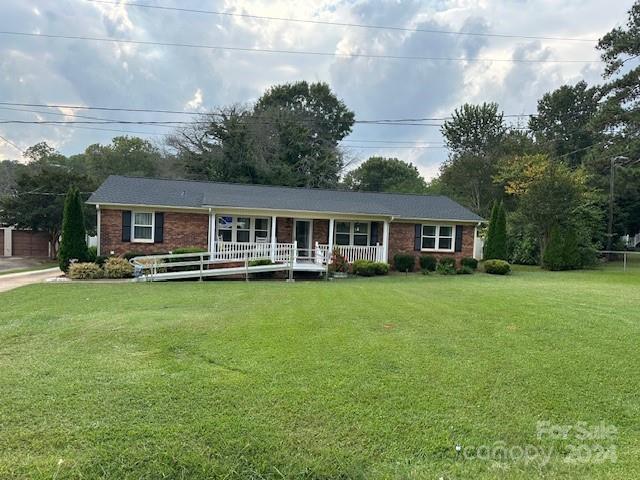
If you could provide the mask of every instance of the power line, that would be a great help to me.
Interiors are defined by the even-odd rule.
[[[252,47],[237,47],[182,43],[151,41],[131,40],[106,37],[79,36],[9,31],[0,31],[0,35],[30,37],[44,39],[44,38],[101,42],[153,46],[165,46],[185,48],[263,53],[271,53],[293,55],[303,55],[345,58],[359,58],[393,60],[434,61],[440,61],[451,62],[455,61],[466,62],[490,63],[495,62],[541,64],[549,63],[554,64],[564,63],[575,64],[601,64],[603,60],[551,60],[517,59],[470,58],[452,57],[441,57],[411,56],[353,53],[344,54],[333,52],[305,51],[299,50],[267,49]]]
[[[93,3],[105,4],[170,11],[236,17],[264,20],[288,22],[357,28],[421,33],[451,35],[483,37],[506,38],[527,39],[561,41],[583,42],[596,43],[597,39],[592,39],[565,37],[556,37],[494,33],[466,32],[431,29],[412,28],[395,26],[340,22],[280,17],[218,11],[144,4],[133,2],[122,3],[113,1],[101,0],[86,0]]]
[[[59,104],[25,103],[13,102],[0,102],[0,105],[27,107],[56,108],[59,109],[84,110],[113,111],[148,113],[177,114],[182,115],[219,116],[223,115],[213,112],[188,112],[176,110],[115,107],[93,106],[81,105]],[[356,120],[361,123],[378,122],[406,122],[429,121],[442,121],[451,120],[453,116],[445,117],[433,117],[411,118],[388,119]],[[503,114],[503,118],[520,118],[537,116],[537,113],[530,113],[526,114]],[[70,116],[80,116],[76,114],[74,115],[60,114]]]
[[[353,139],[351,140],[341,140],[344,142],[348,142],[371,143],[400,144],[431,144],[435,142],[423,141],[404,141],[384,140],[380,140],[358,139]]]
[[[366,145],[340,145],[343,147],[357,149],[446,149],[447,147],[443,145],[441,146],[408,146],[386,145],[388,146],[382,145],[378,146]]]
[[[25,151],[23,150],[18,146],[14,143],[3,136],[0,135],[0,139],[4,141],[7,144],[11,146],[17,150],[23,155],[25,154]]]

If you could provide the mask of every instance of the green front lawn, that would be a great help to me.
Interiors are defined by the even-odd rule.
[[[26,287],[0,295],[0,478],[435,478],[640,478],[640,273],[605,271],[553,273],[523,268],[510,277],[413,275],[328,282],[219,282],[155,284],[51,284]],[[561,425],[613,425],[618,434],[604,439],[581,441],[573,430],[566,439],[535,435],[539,420]],[[510,452],[503,462],[484,459],[484,447],[504,447]],[[532,455],[541,449],[551,454],[548,464]],[[518,453],[529,448],[529,462]],[[566,461],[577,454],[577,464]]]

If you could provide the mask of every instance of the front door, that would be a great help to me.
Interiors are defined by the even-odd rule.
[[[298,258],[302,257],[304,258],[308,258],[312,256],[312,247],[311,243],[312,237],[312,224],[311,220],[295,220],[294,231],[294,239],[297,243],[298,250],[297,253]]]

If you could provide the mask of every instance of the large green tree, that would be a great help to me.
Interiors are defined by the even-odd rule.
[[[563,161],[568,165],[574,168],[580,165],[592,146],[598,142],[599,133],[593,129],[591,124],[598,109],[598,101],[600,97],[600,90],[595,87],[589,88],[586,82],[582,81],[574,85],[564,85],[552,92],[546,93],[538,102],[538,113],[529,120],[529,126],[542,150]]]
[[[592,158],[590,164],[597,185],[604,193],[608,190],[611,171],[611,158],[622,155],[630,160],[617,162],[620,167],[616,167],[614,199],[615,203],[614,224],[618,234],[640,232],[640,197],[638,193],[640,182],[640,163],[635,163],[640,157],[640,66],[637,59],[640,55],[640,2],[636,1],[629,11],[626,24],[615,28],[600,39],[597,46],[606,65],[602,90],[603,96],[602,105],[596,118],[596,126],[601,129],[606,136],[607,142]]]
[[[263,94],[252,108],[232,107],[218,111],[206,116],[199,122],[179,132],[170,139],[170,145],[176,149],[189,176],[193,178],[224,181],[315,187],[336,186],[345,164],[337,143],[350,133],[354,120],[354,113],[323,83],[296,82],[272,87]]]
[[[171,161],[160,150],[147,140],[137,137],[119,136],[114,138],[111,143],[106,145],[96,144],[88,146],[83,154],[71,157],[67,162],[76,170],[90,175],[99,184],[110,175],[124,175],[153,177],[160,176],[176,177],[181,175],[177,171],[171,172],[166,164]]]
[[[449,157],[442,165],[440,178],[444,192],[448,193],[481,215],[486,216],[494,199],[498,196],[498,190],[494,184],[493,177],[495,173],[500,146],[507,134],[507,129],[504,123],[503,115],[495,103],[485,103],[481,105],[472,105],[466,104],[453,112],[452,119],[445,122],[442,128],[442,133],[450,153]]]
[[[396,158],[389,158],[374,156],[364,162],[345,176],[344,183],[347,188],[358,191],[390,192],[409,193],[425,193],[427,186],[425,181],[420,175],[417,169],[413,164],[402,161]]]
[[[52,258],[56,258],[62,223],[63,209],[65,195],[70,186],[78,187],[85,199],[93,189],[95,184],[88,176],[76,172],[66,164],[66,158],[45,143],[41,143],[29,148],[25,155],[30,161],[25,167],[20,169],[16,181],[14,192],[0,199],[0,222],[24,228],[47,232],[52,246]]]

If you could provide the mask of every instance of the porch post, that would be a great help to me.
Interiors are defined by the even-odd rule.
[[[334,232],[334,218],[330,218],[329,220],[328,247],[328,254],[327,263],[330,263],[330,258],[331,260],[333,250]]]
[[[275,263],[276,253],[276,243],[277,239],[276,232],[277,222],[277,218],[276,216],[272,216],[271,225],[271,261]]]
[[[216,221],[215,212],[211,208],[209,211],[209,252],[211,253],[210,260],[213,260],[215,256],[216,236]]]
[[[385,220],[383,226],[383,257],[382,261],[389,263],[389,257],[388,259],[389,251],[389,221]]]

